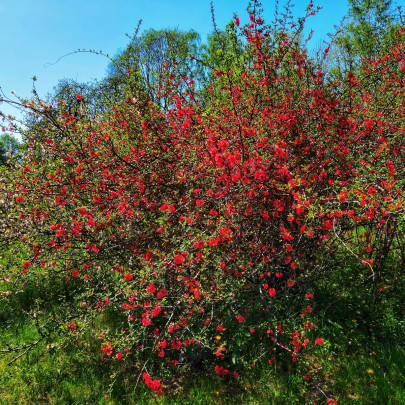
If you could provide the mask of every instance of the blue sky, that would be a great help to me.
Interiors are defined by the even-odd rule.
[[[174,27],[185,30],[193,29],[199,33],[203,41],[212,29],[210,6],[210,0],[81,0],[0,0],[0,86],[7,95],[13,90],[22,97],[29,97],[32,86],[32,76],[37,75],[36,89],[42,98],[63,78],[71,78],[82,82],[103,78],[109,61],[105,57],[89,54],[77,54],[68,56],[53,64],[62,56],[79,49],[101,50],[107,54],[114,55],[120,49],[124,49],[129,40],[124,33],[132,34],[139,20],[143,20],[142,29]],[[312,43],[314,48],[328,38],[326,33],[334,31],[333,26],[339,23],[347,11],[347,0],[315,0],[314,3],[323,7],[318,15],[308,20],[307,28],[316,30]],[[217,26],[222,29],[232,17],[235,11],[240,17],[242,22],[246,19],[245,11],[248,0],[214,0],[214,4]],[[266,21],[271,22],[274,11],[274,0],[262,0]],[[295,0],[294,14],[299,17],[304,15],[308,0]],[[15,113],[3,103],[0,108],[6,114]]]

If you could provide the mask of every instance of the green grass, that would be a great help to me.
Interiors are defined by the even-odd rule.
[[[351,355],[348,362],[342,362],[337,374],[335,388],[337,392],[341,391],[341,403],[354,404],[405,404],[405,353],[404,349],[400,344],[391,342],[386,342],[373,345],[371,351],[364,351],[355,355]]]
[[[231,375],[219,378],[211,373],[195,371],[186,377],[170,376],[163,380],[164,396],[156,397],[142,385],[135,396],[133,390],[137,376],[134,369],[129,368],[118,377],[108,399],[104,399],[112,380],[110,364],[104,360],[97,349],[97,342],[87,342],[83,339],[65,348],[47,346],[47,342],[41,343],[26,355],[8,366],[11,356],[4,356],[0,362],[0,404],[160,404],[164,405],[175,404],[297,404],[313,403],[314,398],[319,404],[326,403],[319,392],[314,389],[312,383],[305,383],[300,375],[295,372],[293,368],[283,369],[278,364],[252,368],[244,371],[236,381]],[[372,342],[369,347],[344,347],[339,350],[333,349],[327,354],[325,350],[310,367],[313,381],[322,382],[322,389],[333,393],[339,404],[384,405],[405,403],[405,351],[400,342],[394,341]],[[20,325],[13,336],[2,336],[10,343],[22,342],[27,337],[32,338],[35,332],[29,325]]]

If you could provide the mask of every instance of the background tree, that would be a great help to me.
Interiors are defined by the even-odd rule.
[[[0,166],[7,165],[9,160],[15,158],[17,159],[21,157],[21,152],[22,146],[18,140],[14,137],[6,133],[0,136]]]
[[[396,41],[400,20],[400,16],[393,0],[349,0],[349,11],[347,17],[347,22],[340,33],[336,38],[329,54],[328,62],[329,68],[333,74],[338,74],[341,78],[346,72],[353,71],[358,71],[361,64],[364,59],[370,60],[377,59],[382,55],[386,53],[392,44]]]
[[[167,70],[169,66],[181,77],[187,76],[191,80],[199,75],[197,63],[201,42],[199,34],[192,30],[188,31],[182,31],[176,28],[168,28],[158,30],[150,29],[138,36],[138,29],[130,39],[130,42],[125,50],[117,54],[108,68],[106,77],[101,86],[112,94],[122,94],[129,90],[142,89],[151,100],[156,98],[156,90],[161,84],[161,77]]]
[[[159,86],[159,81],[163,73],[169,67],[180,77],[186,76],[193,79],[200,74],[199,84],[201,81],[201,73],[199,73],[196,60],[200,52],[200,37],[194,30],[184,31],[169,28],[157,30],[150,29],[138,36],[140,24],[136,30],[128,45],[123,51],[118,52],[114,58],[110,58],[110,63],[107,68],[106,77],[101,80],[90,83],[81,83],[71,79],[61,79],[46,99],[47,103],[52,104],[55,117],[62,110],[70,116],[77,118],[83,115],[85,111],[87,115],[95,116],[104,113],[110,109],[113,104],[127,95],[138,94],[140,98],[156,100],[156,90]],[[28,125],[33,126],[35,120],[28,118]]]

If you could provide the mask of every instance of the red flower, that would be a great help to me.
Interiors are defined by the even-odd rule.
[[[82,101],[83,96],[81,94],[77,94],[76,97],[76,99],[80,101],[81,99]]]
[[[133,279],[133,275],[131,274],[127,274],[123,276],[125,277],[124,278],[128,281],[131,281],[129,280]]]
[[[122,352],[118,352],[116,355],[116,359],[119,360],[123,357],[123,356]]]
[[[225,328],[221,325],[217,325],[216,328],[217,331],[221,332],[225,331]]]
[[[179,265],[183,263],[185,261],[185,257],[183,255],[179,254],[175,256],[174,261],[175,263]]]
[[[106,346],[101,346],[100,349],[108,356],[110,356],[112,354],[112,350],[111,341],[108,341]]]
[[[294,280],[291,280],[287,281],[287,283],[288,287],[292,287],[294,285],[295,281]]]
[[[230,371],[228,370],[223,368],[223,367],[216,365],[215,368],[216,373],[220,375],[226,374]]]
[[[29,261],[24,261],[23,264],[24,267],[27,268],[31,266],[31,262]]]
[[[243,316],[241,315],[235,315],[235,318],[241,323],[243,323],[245,320]]]
[[[157,306],[157,307],[153,309],[152,313],[153,317],[156,317],[161,311],[161,307]]]
[[[156,391],[156,395],[162,394],[161,393],[162,391],[160,387],[161,384],[159,380],[152,380],[152,379],[149,374],[148,375],[145,371],[143,374],[143,377],[147,386],[155,391]]]
[[[315,341],[315,345],[322,345],[324,342],[325,341],[321,338],[316,338]]]
[[[208,244],[211,246],[215,246],[218,245],[218,239],[211,238],[208,240]]]
[[[224,151],[227,149],[228,145],[228,141],[226,140],[222,140],[218,143],[220,144],[218,145],[221,150]]]
[[[273,288],[269,288],[268,292],[270,297],[274,297],[276,294],[276,290]]]
[[[203,199],[197,199],[195,202],[198,207],[202,206],[205,202]]]
[[[147,288],[146,289],[147,292],[153,294],[156,290],[156,289],[153,284],[149,284]]]

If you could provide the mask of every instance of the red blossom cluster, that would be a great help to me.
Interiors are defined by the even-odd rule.
[[[155,391],[156,395],[160,395],[162,391],[160,381],[155,379],[153,381],[152,379],[148,373],[144,372],[143,375],[144,380],[147,386],[153,390]]]

